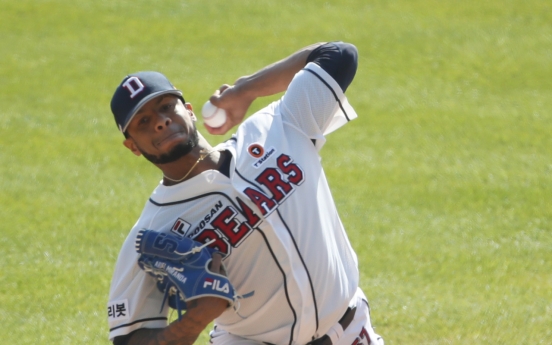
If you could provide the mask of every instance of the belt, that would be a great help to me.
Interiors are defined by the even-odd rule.
[[[352,307],[348,307],[346,311],[339,321],[337,322],[341,325],[344,331],[347,328],[354,318],[356,310],[356,306]],[[307,345],[332,345],[332,341],[328,335],[325,335],[308,343]]]

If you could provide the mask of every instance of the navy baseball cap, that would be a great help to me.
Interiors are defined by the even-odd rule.
[[[111,101],[111,109],[118,127],[123,134],[126,131],[129,124],[132,119],[142,106],[152,99],[161,95],[168,94],[173,94],[180,97],[184,103],[183,93],[175,88],[166,76],[158,72],[150,71],[142,71],[126,76],[116,90]]]

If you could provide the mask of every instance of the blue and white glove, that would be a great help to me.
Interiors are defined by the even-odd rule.
[[[188,238],[180,238],[172,235],[150,230],[141,230],[138,234],[136,240],[136,251],[141,254],[138,260],[139,267],[158,280],[157,285],[160,290],[165,293],[165,299],[169,299],[169,306],[178,310],[180,319],[182,309],[186,309],[186,302],[203,297],[218,297],[228,301],[229,306],[233,306],[237,296],[234,288],[226,276],[211,271],[209,265],[212,259],[212,255],[216,251],[200,243]]]

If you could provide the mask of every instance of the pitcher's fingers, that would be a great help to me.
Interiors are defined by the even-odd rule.
[[[216,90],[210,98],[211,103],[216,104],[214,105],[218,104],[218,99],[224,91],[230,88],[231,86],[227,84],[222,84],[224,85],[220,86],[218,90]]]
[[[228,84],[224,84],[219,88],[218,92],[219,90],[219,94],[223,93],[225,90],[231,87],[232,86]]]
[[[211,271],[219,274],[223,271],[221,270],[222,262],[222,255],[219,253],[214,253],[212,256],[212,260],[210,266]]]

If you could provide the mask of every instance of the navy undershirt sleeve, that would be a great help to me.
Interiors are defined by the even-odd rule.
[[[120,336],[116,336],[113,340],[113,345],[128,345],[129,342],[134,333],[145,328],[141,328],[136,330],[135,330],[125,335]]]
[[[326,72],[332,76],[335,81],[339,84],[343,92],[345,92],[355,76],[358,64],[358,52],[356,47],[349,43],[339,42],[329,42],[318,47],[310,53],[307,59],[307,63],[314,62],[323,68]]]
[[[120,336],[115,337],[113,341],[113,345],[127,345],[130,338],[135,331],[132,332],[126,335]]]

